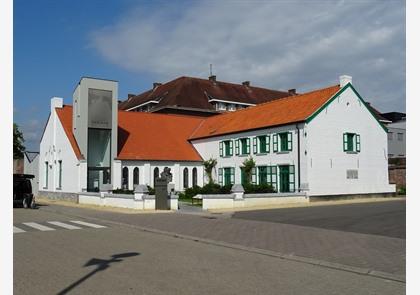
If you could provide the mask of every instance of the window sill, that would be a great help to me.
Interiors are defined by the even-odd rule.
[[[57,187],[56,190],[62,190],[62,188],[61,187]]]
[[[250,155],[251,154],[240,154],[236,156],[240,157],[246,157]]]
[[[276,154],[287,154],[291,152],[292,151],[280,151],[276,152]]]
[[[360,152],[354,151],[346,151],[347,154],[357,154]]]
[[[264,153],[258,153],[256,154],[257,156],[268,155],[269,153],[270,152],[266,152]]]

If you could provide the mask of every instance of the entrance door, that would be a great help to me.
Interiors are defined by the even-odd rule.
[[[280,186],[279,184],[280,192],[289,192],[290,187],[289,178],[290,180],[289,173],[289,166],[283,165],[285,166],[279,166],[279,178]]]
[[[294,165],[283,165],[279,166],[279,191],[282,192],[294,192],[295,190],[295,180]]]

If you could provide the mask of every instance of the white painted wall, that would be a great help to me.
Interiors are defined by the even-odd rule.
[[[53,98],[52,101],[51,113],[49,118],[40,144],[39,167],[39,190],[55,192],[79,192],[80,177],[79,162],[74,152],[67,136],[55,110],[55,107],[62,107],[62,98]],[[58,188],[59,181],[58,180],[59,168],[58,161],[62,160],[62,184],[61,188]],[[48,162],[48,185],[46,188],[46,169],[45,162]]]
[[[38,194],[39,182],[39,153],[30,163],[26,155],[24,155],[24,173],[34,175],[34,177],[31,181],[32,191],[35,196],[39,195]]]
[[[211,158],[217,159],[217,165],[215,171],[213,171],[213,178],[217,184],[218,179],[217,176],[218,168],[231,167],[235,167],[235,183],[241,183],[241,174],[240,167],[243,166],[242,162],[250,156],[246,155],[235,155],[235,147],[233,150],[233,156],[223,157],[219,156],[219,141],[234,140],[246,137],[251,137],[250,148],[250,154],[256,162],[256,166],[295,165],[295,177],[296,191],[298,188],[298,149],[297,145],[298,139],[298,133],[296,124],[292,125],[282,126],[258,130],[237,133],[235,134],[212,137],[203,139],[193,140],[192,143],[195,148],[204,160],[208,160]],[[270,142],[270,152],[266,154],[257,154],[253,153],[253,137],[263,135],[271,135],[283,132],[292,132],[292,137],[293,147],[291,152],[273,152],[273,141],[272,136]],[[301,163],[301,181],[306,181],[306,171],[302,170],[307,166]],[[299,131],[301,142],[302,143],[304,138],[303,134],[305,130],[303,124],[299,124]],[[301,148],[301,159],[303,159],[302,155],[303,152]],[[205,178],[206,183],[209,181]]]
[[[406,155],[406,121],[400,121],[402,122],[398,122],[392,123],[387,125],[389,133],[391,133],[391,134],[388,138],[388,154],[390,158],[403,157],[407,156]],[[401,134],[403,135],[398,135]]]
[[[308,195],[360,194],[369,193],[395,192],[395,187],[390,185],[388,181],[387,134],[359,99],[353,90],[349,87],[310,122],[307,127],[307,165],[309,189]],[[347,132],[360,134],[361,149],[359,153],[343,152],[343,134]],[[346,169],[358,169],[358,179],[347,179]]]
[[[153,180],[154,170],[157,167],[159,170],[159,176],[165,167],[170,168],[173,177],[172,181],[175,185],[175,191],[184,191],[183,182],[183,172],[185,168],[188,169],[188,187],[192,187],[192,178],[193,168],[197,168],[197,185],[203,186],[203,180],[204,176],[203,171],[203,167],[201,162],[187,162],[165,161],[148,161],[122,160],[121,163],[120,174],[120,178],[119,183],[121,184],[122,173],[122,169],[127,166],[129,173],[128,189],[132,190],[134,189],[133,182],[133,174],[135,167],[139,167],[139,184],[143,184],[148,185],[152,187],[154,186]],[[118,179],[115,179],[114,183],[118,183]]]

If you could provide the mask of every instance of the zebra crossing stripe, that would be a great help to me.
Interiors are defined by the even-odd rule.
[[[54,231],[55,229],[33,222],[26,222],[28,223],[23,223],[24,225],[37,229],[41,231]]]
[[[20,233],[25,232],[25,231],[21,229],[14,226],[13,227],[13,233]]]
[[[80,227],[69,224],[63,223],[64,222],[54,221],[48,221],[48,223],[56,226],[71,230],[80,229],[81,229]]]
[[[88,226],[86,227],[99,228],[106,228],[106,226],[104,226],[96,224],[80,221],[71,221],[69,222],[75,223],[81,225]]]

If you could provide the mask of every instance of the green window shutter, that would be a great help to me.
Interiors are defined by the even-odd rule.
[[[292,141],[293,141],[292,132],[288,132],[287,135],[287,149],[288,151],[292,151],[293,146]]]
[[[219,142],[219,156],[222,157],[223,157],[223,149],[224,143],[223,142]]]
[[[246,138],[246,153],[249,154],[250,154],[250,138]]]
[[[295,192],[295,169],[294,165],[290,165],[289,168],[289,192]]]
[[[241,176],[241,184],[245,184],[246,182],[246,176],[244,171],[244,167],[242,167],[240,168]]]
[[[234,184],[235,182],[235,169],[236,168],[232,167],[230,169],[230,184]]]
[[[270,135],[266,135],[266,139],[265,152],[269,153],[270,151],[270,140],[271,136]]]
[[[360,152],[360,136],[358,133],[356,136],[356,151],[359,152]]]
[[[229,155],[232,156],[233,154],[233,144],[234,144],[233,140],[230,140],[229,143]]]
[[[273,134],[273,152],[278,152],[278,134]]]
[[[345,133],[343,135],[343,151],[348,151],[348,135],[349,134]]]
[[[257,181],[256,168],[255,166],[253,169],[252,167],[251,174],[251,180],[252,184],[256,184]]]
[[[239,155],[240,141],[241,140],[237,139],[235,141],[235,154],[238,155]]]
[[[277,166],[271,166],[271,184],[276,191],[278,191],[277,184]]]
[[[257,137],[253,137],[253,153],[256,154],[257,154],[258,151],[257,146]]]
[[[220,168],[218,170],[218,181],[219,185],[223,185],[223,170],[224,169]]]

